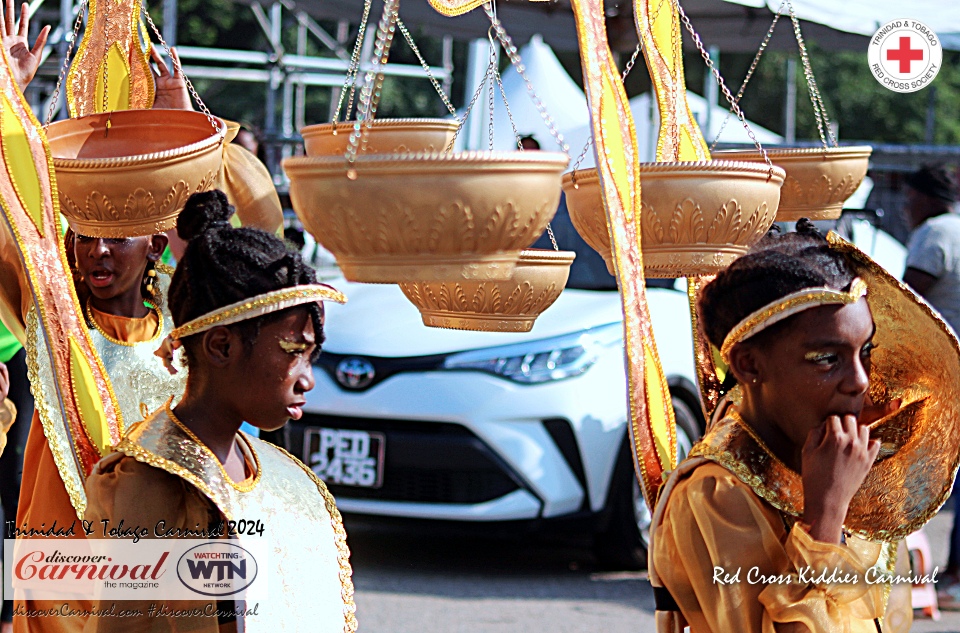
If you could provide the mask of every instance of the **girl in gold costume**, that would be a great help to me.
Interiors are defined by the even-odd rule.
[[[186,354],[188,374],[184,398],[173,408],[169,403],[126,433],[113,454],[103,458],[87,481],[87,521],[153,526],[162,520],[166,529],[198,530],[230,519],[263,522],[262,538],[269,544],[268,599],[256,604],[256,613],[233,618],[188,617],[90,618],[85,632],[145,630],[238,631],[270,630],[341,633],[356,630],[349,553],[341,520],[331,494],[307,467],[284,451],[237,431],[244,420],[263,430],[273,430],[302,415],[305,393],[314,387],[312,364],[323,340],[323,300],[345,301],[340,292],[315,282],[314,272],[277,237],[257,229],[231,227],[228,220],[234,211],[221,191],[193,195],[177,220],[178,235],[189,243],[171,283],[169,302],[176,326],[165,350],[181,344]]]
[[[776,631],[889,633],[909,630],[911,576],[905,555],[896,565],[896,543],[929,519],[948,496],[958,459],[944,452],[957,436],[955,386],[943,384],[957,368],[957,340],[929,307],[852,246],[833,235],[824,238],[804,219],[793,233],[768,236],[704,288],[697,306],[704,333],[729,367],[726,385],[737,384],[720,402],[705,435],[665,483],[654,513],[649,565],[657,600],[658,631],[680,631],[686,623],[693,633],[721,632],[770,633]],[[942,360],[944,375],[934,376],[928,363]]]

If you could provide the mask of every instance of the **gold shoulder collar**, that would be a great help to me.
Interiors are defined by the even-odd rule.
[[[725,416],[717,420],[710,428],[704,437],[690,452],[690,457],[701,457],[721,465],[732,473],[756,494],[777,509],[794,517],[801,517],[803,512],[803,489],[800,475],[788,467],[773,454],[756,434],[739,415],[734,407],[728,407]]]

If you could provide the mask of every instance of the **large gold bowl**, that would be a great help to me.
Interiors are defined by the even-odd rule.
[[[221,149],[226,127],[222,121],[197,112],[176,110],[127,110],[63,120],[50,124],[46,131],[53,159],[62,211],[73,229],[79,233],[94,237],[124,237],[164,232],[174,227],[177,216],[190,194],[216,188],[222,160]]]
[[[368,135],[365,154],[389,154],[445,151],[453,140],[459,125],[456,119],[409,119],[377,119],[372,122]],[[356,122],[351,121],[336,124],[330,123],[306,126],[301,131],[304,141],[305,151],[308,156],[320,156],[345,155]]]
[[[746,162],[706,161],[707,162],[640,163],[642,251],[645,276],[667,278],[716,274],[745,252],[764,235],[774,221],[784,176],[784,170]],[[564,174],[563,185],[570,216],[574,226],[587,243],[603,256],[609,271],[614,274],[610,237],[596,168]]]
[[[814,148],[783,148],[767,149],[767,155],[772,163],[784,169],[786,174],[776,218],[777,221],[796,221],[803,217],[813,220],[839,219],[844,202],[856,191],[867,172],[869,159],[873,149],[869,146],[846,147]],[[713,153],[714,158],[722,160],[765,162],[757,150],[725,150]]]
[[[294,208],[307,231],[335,256],[346,278],[354,282],[387,283],[430,281],[509,280],[521,252],[539,236],[555,213],[559,202],[561,177],[569,159],[564,154],[543,152],[470,152],[454,154],[364,155],[357,157],[350,179],[344,157],[299,157],[286,159],[282,164],[291,181],[290,193]]]
[[[523,251],[510,279],[505,281],[439,282],[401,283],[400,288],[421,313],[424,325],[434,327],[467,330],[509,332],[528,332],[533,326],[536,318],[556,301],[565,286],[575,252],[528,249]]]

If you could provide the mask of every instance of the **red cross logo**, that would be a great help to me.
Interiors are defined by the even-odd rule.
[[[922,61],[924,57],[923,49],[911,49],[910,44],[911,37],[902,35],[899,39],[899,48],[895,49],[891,49],[887,51],[887,60],[899,62],[899,72],[903,74],[910,73],[911,61]]]

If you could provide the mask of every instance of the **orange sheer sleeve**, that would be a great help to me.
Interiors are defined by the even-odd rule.
[[[883,615],[883,585],[865,583],[867,569],[877,563],[881,545],[858,540],[855,546],[833,545],[814,541],[798,522],[788,531],[778,511],[720,465],[708,463],[695,468],[688,478],[677,483],[669,497],[662,521],[655,534],[652,557],[662,584],[669,590],[691,628],[696,633],[737,631],[742,633],[819,632],[877,633],[873,619]]]

